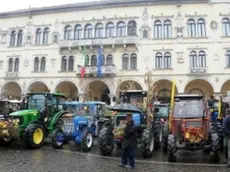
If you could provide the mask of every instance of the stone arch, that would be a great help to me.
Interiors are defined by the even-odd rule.
[[[71,99],[72,100],[76,100],[80,99],[78,97],[78,87],[71,81],[60,81],[56,86],[54,91],[57,92],[65,94],[67,98]]]
[[[22,89],[19,83],[12,81],[8,82],[6,82],[3,86],[1,90],[1,94],[2,98],[10,99],[11,100],[16,99],[20,100],[21,99]]]
[[[225,97],[227,96],[227,92],[230,91],[230,79],[228,79],[224,81],[221,86],[220,91],[222,96]]]
[[[40,81],[33,81],[35,82],[31,82],[29,85],[27,90],[29,91],[27,92],[46,92],[50,89],[48,87],[44,82]]]
[[[102,101],[108,104],[110,104],[110,98],[109,93],[110,95],[110,90],[108,86],[105,82],[98,80],[93,80],[95,81],[90,81],[86,86],[84,92],[86,96],[86,99],[92,101]]]
[[[158,101],[167,102],[169,103],[171,98],[172,85],[172,81],[168,79],[161,79],[156,81],[156,86],[154,90],[155,97],[156,97]],[[178,94],[178,89],[176,85],[175,88],[176,86],[175,90],[175,94]]]
[[[203,94],[205,98],[209,98],[210,96],[214,94],[214,88],[213,88],[211,83],[205,79],[194,79],[192,80],[186,84],[184,91],[184,93],[189,94],[194,93],[199,94],[203,93]]]
[[[143,90],[143,86],[137,81],[132,79],[133,80],[125,80],[120,83],[117,87],[117,90],[119,87],[120,91],[131,90]]]

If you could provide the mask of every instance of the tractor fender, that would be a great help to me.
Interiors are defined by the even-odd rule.
[[[53,131],[55,127],[56,122],[64,115],[67,113],[70,113],[67,111],[58,111],[60,112],[55,113],[52,118],[49,124],[48,129],[49,131]]]

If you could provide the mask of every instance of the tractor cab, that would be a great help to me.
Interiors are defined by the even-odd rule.
[[[10,104],[11,103],[7,100],[0,100],[0,116],[5,117],[3,116],[8,116],[11,112],[12,110]]]
[[[154,105],[155,109],[154,111],[158,110],[157,111],[157,113],[156,113],[158,118],[160,118],[162,122],[164,121],[168,121],[170,110],[170,104],[166,103],[155,102]]]

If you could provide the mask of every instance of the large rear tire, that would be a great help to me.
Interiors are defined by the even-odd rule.
[[[219,121],[215,121],[214,124],[215,132],[218,134],[220,142],[220,147],[221,145],[220,150],[223,151],[224,147],[224,142],[223,144],[224,139],[223,135],[223,131],[221,123]]]
[[[214,163],[218,163],[220,160],[220,150],[221,144],[220,146],[220,141],[219,137],[217,133],[212,133],[211,136],[211,149],[210,153],[211,161]]]
[[[100,151],[103,156],[107,156],[111,155],[114,147],[114,135],[112,131],[112,128],[108,126],[103,126],[103,127],[100,132],[98,138],[98,144]]]
[[[168,161],[171,162],[176,162],[176,156],[177,150],[176,143],[176,139],[174,135],[170,134],[169,136],[168,134],[168,141],[167,145],[168,149]]]
[[[52,147],[55,149],[61,149],[63,147],[65,138],[64,134],[62,130],[63,129],[56,128],[58,129],[55,129],[52,133]]]
[[[26,146],[28,147],[26,148],[39,148],[43,146],[41,145],[43,145],[46,134],[45,129],[43,125],[39,123],[33,123],[29,125],[28,125],[24,132],[23,138],[24,138]]]
[[[144,158],[151,158],[153,154],[154,150],[154,134],[152,130],[153,129],[147,128],[143,131],[141,139],[141,151]]]
[[[163,153],[167,153],[167,148],[168,140],[169,130],[169,126],[168,122],[164,122],[162,126],[162,140],[161,144],[162,142],[162,147]]]
[[[93,145],[93,137],[92,133],[87,130],[86,129],[83,133],[82,138],[82,143],[81,143],[83,151],[86,152],[90,151]]]
[[[154,149],[156,149],[156,150],[160,148],[161,146],[160,138],[161,136],[160,137],[161,129],[161,122],[160,118],[155,118],[154,122],[153,126],[154,124],[153,128],[154,134]]]

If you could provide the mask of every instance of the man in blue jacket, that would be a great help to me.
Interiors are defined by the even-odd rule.
[[[223,122],[223,127],[224,139],[225,155],[226,160],[229,167],[230,167],[230,109],[226,109],[225,115],[226,115]]]

